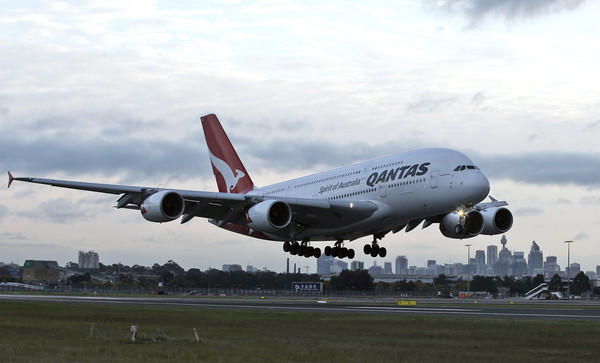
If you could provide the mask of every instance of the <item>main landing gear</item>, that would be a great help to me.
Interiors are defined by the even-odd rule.
[[[334,247],[329,246],[325,247],[325,248],[324,252],[326,256],[330,256],[335,257],[342,258],[349,257],[347,258],[352,259],[355,257],[355,253],[354,249],[349,249],[345,247],[343,247],[343,240],[338,240],[334,245]]]
[[[283,245],[283,250],[293,255],[303,256],[307,258],[314,257],[319,258],[321,255],[321,249],[313,247],[308,245],[308,241],[302,241],[300,244],[296,241],[293,242],[285,241]]]
[[[379,239],[375,235],[371,245],[367,244],[365,245],[363,250],[366,255],[370,255],[369,254],[373,257],[384,257],[387,255],[387,251],[385,247],[380,247],[378,244],[377,239]]]

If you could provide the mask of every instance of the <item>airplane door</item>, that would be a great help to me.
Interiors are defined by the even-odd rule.
[[[379,185],[379,197],[382,198],[386,197],[386,189],[383,185]]]
[[[363,180],[367,178],[370,174],[372,167],[373,163],[372,162],[368,164],[364,167],[364,168],[361,173],[361,179]]]
[[[430,185],[431,189],[434,189],[438,187],[438,181],[439,171],[435,170],[436,171],[432,171],[431,174]]]

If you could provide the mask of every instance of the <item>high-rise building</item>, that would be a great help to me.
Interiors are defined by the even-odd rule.
[[[407,256],[398,256],[395,261],[395,273],[398,275],[406,275],[408,272],[408,261],[406,257]]]
[[[485,256],[485,251],[483,250],[476,250],[475,255],[475,267],[474,271],[476,275],[478,275],[485,276],[487,272]]]
[[[351,270],[354,271],[360,270],[364,270],[364,262],[358,261],[352,261],[351,264]]]
[[[494,267],[498,259],[498,247],[495,245],[491,245],[487,246],[487,275],[490,276],[495,276],[495,271]]]
[[[325,256],[327,255],[323,254],[317,259],[317,274],[320,275],[325,275],[333,273],[333,266],[335,258],[330,256]]]
[[[596,275],[599,275],[600,277],[600,265],[597,265],[596,268]]]
[[[392,263],[390,262],[384,262],[384,274],[393,274],[392,267]]]
[[[543,267],[543,253],[540,248],[535,241],[533,241],[530,252],[528,255],[527,265],[528,263],[528,272],[531,277],[542,271]]]
[[[437,265],[436,260],[427,260],[427,267],[433,267]]]
[[[557,263],[557,257],[555,256],[547,256],[545,261],[544,264],[544,269],[545,277],[550,278],[555,274],[558,274],[560,271],[560,267]]]

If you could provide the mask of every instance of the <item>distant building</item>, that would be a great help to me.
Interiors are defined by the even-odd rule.
[[[406,257],[407,256],[398,256],[395,261],[395,274],[400,275],[404,275],[408,273],[408,261]]]
[[[495,245],[491,245],[487,246],[487,275],[490,276],[496,276],[495,272],[494,267],[498,259],[498,247]]]
[[[545,261],[544,264],[545,277],[550,278],[555,274],[559,274],[560,272],[560,267],[557,263],[557,257],[555,256],[547,256]]]
[[[432,267],[437,265],[437,264],[436,260],[427,260],[427,267]]]
[[[364,270],[364,262],[358,261],[352,261],[351,264],[351,270],[354,271],[360,270]]]
[[[320,275],[326,275],[331,274],[333,269],[333,265],[335,258],[330,256],[325,256],[327,255],[323,254],[317,259],[317,274]]]
[[[600,276],[600,265],[597,265],[596,268],[596,275],[599,276]]]
[[[247,265],[246,270],[246,272],[250,273],[254,273],[258,272],[258,268],[255,267],[251,265]]]
[[[226,264],[222,265],[222,271],[227,272],[239,271],[243,271],[242,266],[238,264]]]
[[[377,266],[376,260],[375,262],[374,260],[374,265],[368,269],[368,271],[371,276],[378,275],[382,275],[384,274],[384,270],[381,266]]]
[[[83,251],[79,251],[78,258],[78,265],[80,269],[87,270],[99,269],[99,253],[92,251],[85,252]]]
[[[37,285],[42,284],[47,286],[50,285],[54,285],[58,284],[60,274],[59,267],[56,261],[28,260],[26,260],[23,267],[23,282],[25,283]]]
[[[384,274],[393,274],[392,269],[392,263],[390,262],[384,262]]]
[[[476,275],[485,276],[487,273],[486,263],[485,256],[485,251],[483,250],[476,250],[475,255],[475,273]]]
[[[535,241],[533,241],[530,252],[528,255],[527,265],[528,263],[528,272],[530,276],[534,276],[536,273],[536,268],[539,272],[539,270],[543,269],[543,254],[539,247]]]

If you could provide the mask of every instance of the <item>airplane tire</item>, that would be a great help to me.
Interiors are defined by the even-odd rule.
[[[347,255],[349,259],[353,259],[355,257],[355,253],[354,249],[350,249],[349,248],[348,253]]]
[[[327,256],[331,256],[332,249],[331,246],[326,246],[324,250],[325,255]]]
[[[314,253],[313,255],[315,258],[319,258],[321,255],[321,250],[320,248],[316,248],[314,249]]]
[[[347,249],[345,248],[340,248],[338,252],[338,257],[341,258],[345,258],[347,255]]]
[[[378,253],[379,251],[373,249],[372,251],[371,249],[370,255],[373,257],[377,257],[378,255]]]
[[[366,244],[363,249],[365,254],[367,255],[371,253],[371,245],[367,244]]]
[[[337,247],[333,247],[331,250],[331,256],[334,257],[338,257],[338,252],[339,248]]]
[[[387,251],[385,247],[380,247],[378,253],[379,251],[379,256],[383,258],[384,257],[387,255]]]
[[[308,258],[313,256],[314,254],[314,247],[306,247],[305,253],[305,257]]]
[[[291,246],[290,242],[287,241],[283,243],[283,248],[284,252],[290,252],[291,248]]]

